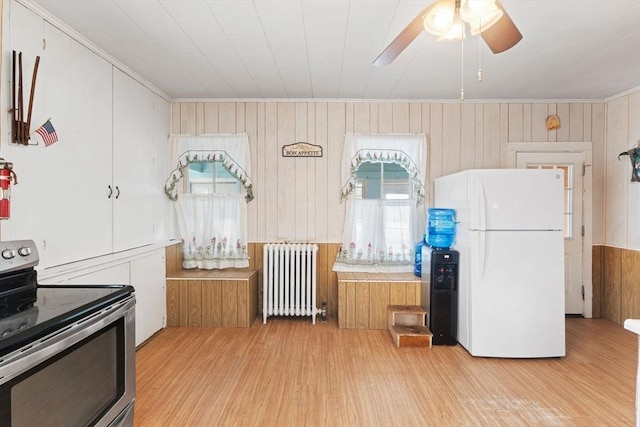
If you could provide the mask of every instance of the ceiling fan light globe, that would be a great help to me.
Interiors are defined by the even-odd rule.
[[[432,34],[439,36],[447,34],[454,22],[456,14],[455,0],[439,0],[435,5],[423,18],[423,24],[425,29]]]
[[[461,0],[460,8],[460,12],[462,19],[466,22],[472,22],[477,20],[482,17],[485,13],[497,8],[495,0]]]
[[[443,42],[460,41],[466,38],[465,30],[465,26],[459,14],[457,14],[455,19],[449,30],[446,34],[437,36],[437,42]]]
[[[470,22],[469,23],[471,34],[475,36],[481,33],[490,28],[500,20],[504,14],[502,10],[496,7],[496,8],[489,11],[484,14],[480,19]]]

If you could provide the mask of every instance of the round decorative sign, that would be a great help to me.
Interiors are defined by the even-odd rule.
[[[546,126],[548,130],[551,130],[556,129],[560,127],[560,120],[558,116],[556,115],[549,115],[546,119]]]

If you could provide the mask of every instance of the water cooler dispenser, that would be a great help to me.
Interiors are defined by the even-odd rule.
[[[430,297],[429,317],[430,321],[429,327],[433,335],[432,341],[433,345],[457,345],[458,297],[458,267],[459,255],[457,251],[446,249],[431,250]]]
[[[432,344],[437,345],[457,345],[458,297],[458,267],[459,255],[457,251],[450,249],[455,240],[455,211],[451,209],[433,208],[428,210],[427,232],[427,243],[422,251],[422,305],[424,309],[429,311],[429,327],[433,335]]]

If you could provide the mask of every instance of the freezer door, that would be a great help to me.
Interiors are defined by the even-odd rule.
[[[559,230],[563,229],[564,213],[564,179],[562,170],[498,169],[500,170],[475,170],[469,171],[469,193],[470,197],[469,228],[473,230]]]
[[[561,231],[526,231],[516,232],[492,231],[470,233],[469,259],[460,259],[460,264],[467,263],[469,281],[464,288],[468,295],[467,308],[468,312],[466,346],[470,353],[475,356],[521,358],[565,356],[564,277],[563,236]]]

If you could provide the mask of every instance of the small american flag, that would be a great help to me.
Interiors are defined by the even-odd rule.
[[[40,127],[36,131],[42,138],[46,147],[58,141],[58,137],[56,132],[53,126],[49,120],[48,120]]]

